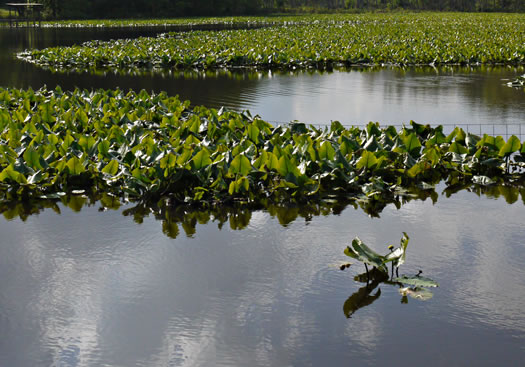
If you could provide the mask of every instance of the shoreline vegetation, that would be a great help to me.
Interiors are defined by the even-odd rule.
[[[442,182],[452,191],[473,187],[505,187],[522,193],[525,186],[525,145],[514,135],[505,141],[502,137],[476,136],[457,127],[445,136],[442,126],[432,127],[412,122],[399,131],[392,127],[381,128],[378,123],[370,123],[365,127],[344,127],[336,121],[325,130],[299,123],[275,127],[259,118],[245,113],[196,107],[164,93],[154,94],[105,90],[27,90],[0,88],[0,202],[26,202],[34,200],[55,200],[67,195],[109,195],[117,200],[155,203],[163,200],[171,205],[205,208],[242,204],[254,207],[273,205],[318,203],[329,200],[356,201],[373,212],[413,191],[429,189]]]
[[[291,69],[303,68],[328,69],[339,66],[368,65],[477,65],[483,64],[525,65],[525,45],[522,38],[525,33],[525,14],[491,14],[423,13],[418,14],[372,14],[334,17],[324,16],[298,17],[283,23],[282,18],[278,18],[278,26],[255,27],[257,21],[253,20],[252,29],[238,29],[215,31],[197,31],[165,33],[158,36],[106,41],[92,41],[69,47],[55,47],[42,50],[27,50],[17,55],[20,59],[57,70],[91,68],[130,69],[209,69],[232,68]]]
[[[525,3],[521,0],[372,0],[223,0],[219,1],[211,0],[159,0],[155,1],[141,0],[115,0],[108,2],[89,0],[42,0],[43,9],[42,13],[45,19],[84,19],[117,18],[133,18],[140,19],[193,17],[198,16],[241,16],[245,15],[260,16],[278,14],[309,14],[332,13],[350,14],[354,13],[375,12],[435,11],[482,12],[525,12]],[[0,0],[0,7],[9,2],[8,0]]]
[[[521,19],[525,14],[509,12],[495,13],[440,11],[423,11],[402,10],[398,11],[382,11],[372,12],[368,11],[358,12],[341,12],[329,11],[317,13],[300,12],[296,13],[274,13],[262,15],[237,15],[174,17],[170,18],[162,17],[155,18],[151,17],[142,18],[138,17],[124,17],[116,19],[99,19],[95,18],[89,19],[51,19],[42,21],[41,26],[55,28],[69,28],[140,27],[184,27],[215,26],[236,26],[240,27],[261,26],[296,25],[305,25],[322,22],[331,23],[339,23],[372,19],[383,20],[388,18],[430,16],[449,18],[453,16],[458,17],[471,17],[476,16],[482,18],[486,17],[501,18],[515,17]],[[8,10],[0,8],[0,14],[8,15]]]

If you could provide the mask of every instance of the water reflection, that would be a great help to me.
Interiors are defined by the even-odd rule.
[[[525,205],[525,188],[520,186],[498,185],[458,184],[447,186],[440,185],[436,186],[413,186],[396,194],[380,197],[334,197],[315,202],[299,204],[277,204],[263,201],[257,205],[243,204],[228,206],[224,205],[204,209],[181,205],[172,205],[169,199],[162,199],[156,202],[147,202],[123,203],[119,198],[109,194],[90,195],[82,194],[67,194],[56,200],[32,199],[34,200],[5,202],[0,203],[0,212],[6,220],[20,219],[25,222],[30,216],[43,213],[47,209],[61,215],[61,206],[69,208],[74,212],[79,212],[85,207],[98,207],[99,212],[122,209],[122,215],[131,218],[136,224],[142,224],[147,217],[151,216],[162,222],[162,233],[171,238],[177,238],[182,231],[187,237],[192,237],[196,234],[198,225],[205,225],[213,221],[220,230],[227,224],[231,230],[242,230],[250,225],[254,211],[263,210],[276,219],[281,226],[286,227],[301,218],[308,224],[314,217],[334,215],[340,215],[348,208],[361,211],[371,217],[379,218],[383,210],[388,207],[400,209],[413,201],[430,201],[434,206],[440,196],[448,198],[463,191],[471,192],[480,197],[495,199],[502,197],[510,205],[522,200]]]
[[[343,306],[343,311],[346,317],[349,318],[358,310],[362,308],[370,305],[374,302],[381,296],[381,291],[380,287],[373,295],[372,293],[379,285],[380,283],[389,278],[379,277],[373,275],[371,283],[367,277],[366,285],[360,288],[348,298],[345,302]],[[366,272],[365,274],[361,274],[361,278],[367,276]],[[379,272],[373,272],[376,273],[381,273]]]

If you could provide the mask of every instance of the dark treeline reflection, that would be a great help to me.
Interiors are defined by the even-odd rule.
[[[360,210],[372,217],[380,217],[381,212],[390,204],[399,209],[405,204],[415,200],[425,201],[429,198],[434,205],[440,197],[449,197],[458,192],[465,191],[490,198],[504,198],[508,204],[515,204],[520,198],[525,205],[525,188],[506,185],[493,185],[489,186],[456,184],[447,187],[439,194],[435,187],[413,187],[387,197],[375,196],[355,198],[333,197],[314,203],[279,205],[268,202],[255,206],[244,203],[228,206],[223,205],[204,209],[181,205],[173,206],[168,199],[153,203],[143,202],[123,203],[116,197],[106,194],[97,195],[75,194],[66,194],[59,199],[53,200],[33,199],[22,201],[0,203],[0,212],[6,220],[18,219],[25,221],[32,215],[40,214],[47,209],[61,215],[65,207],[75,212],[79,212],[85,207],[98,207],[98,211],[121,210],[123,215],[129,217],[139,225],[144,219],[151,216],[162,222],[162,232],[170,238],[177,238],[183,231],[186,236],[191,237],[196,233],[198,224],[204,225],[214,221],[221,230],[226,224],[233,230],[241,230],[249,226],[253,211],[263,211],[279,221],[282,226],[287,226],[300,218],[308,223],[318,216],[339,215],[346,209]]]

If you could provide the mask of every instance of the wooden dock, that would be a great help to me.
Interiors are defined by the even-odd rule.
[[[1,21],[9,24],[10,27],[16,27],[23,26],[31,27],[41,26],[41,13],[43,8],[43,4],[37,3],[31,3],[7,3],[6,5],[9,10],[9,17],[6,19],[2,19]]]

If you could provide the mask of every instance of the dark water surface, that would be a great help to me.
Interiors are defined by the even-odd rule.
[[[275,216],[266,211],[246,212],[224,223],[197,217],[179,224],[158,221],[151,215],[142,219],[124,215],[129,207],[100,212],[97,205],[78,210],[81,204],[58,206],[21,219],[8,210],[0,221],[0,366],[413,366],[520,366],[525,358],[525,193],[502,189],[503,196],[490,198],[465,191],[433,201],[412,201],[399,208],[389,204],[378,218],[371,218],[358,208],[295,219],[297,212],[292,208]],[[60,29],[20,30],[0,29],[0,87],[65,87],[165,90],[198,104],[251,110],[269,120],[284,121],[295,119],[321,124],[335,118],[345,122],[401,122],[413,119],[423,122],[522,125],[525,114],[525,93],[506,87],[502,79],[514,77],[524,69],[504,68],[383,69],[325,73],[189,73],[142,75],[94,75],[86,73],[52,73],[14,59],[13,53],[26,48],[76,43],[87,40],[155,34],[159,29]],[[386,252],[387,244],[397,244],[403,230],[411,236],[406,261],[399,272],[413,275],[419,270],[441,284],[429,301],[410,299],[404,304],[396,286],[382,284],[368,294],[354,277],[365,269],[358,263],[341,272],[338,266],[349,259],[342,252],[355,235],[380,252]]]

